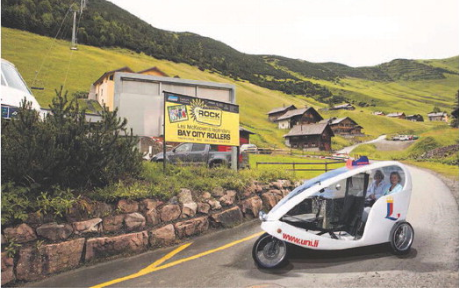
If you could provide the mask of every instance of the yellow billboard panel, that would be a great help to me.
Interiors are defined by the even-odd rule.
[[[165,96],[165,141],[176,142],[186,142],[233,146],[239,146],[239,106],[232,104],[211,100],[192,97],[168,92],[164,92]]]

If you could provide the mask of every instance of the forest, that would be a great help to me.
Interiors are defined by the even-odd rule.
[[[154,27],[108,1],[102,0],[88,0],[87,5],[80,14],[80,0],[2,0],[1,5],[2,26],[23,30],[42,35],[60,39],[70,40],[73,20],[73,11],[77,11],[77,42],[97,47],[112,48],[117,47],[124,48],[160,59],[197,66],[201,70],[209,70],[232,78],[236,80],[248,81],[256,85],[289,94],[311,97],[323,103],[331,104],[344,101],[343,97],[333,96],[329,88],[307,81],[311,79],[319,79],[338,83],[340,78],[351,77],[377,81],[440,79],[446,78],[443,73],[458,74],[441,68],[436,68],[411,60],[400,59],[372,67],[361,67],[355,68],[336,63],[312,63],[306,61],[271,55],[251,55],[240,52],[221,42],[192,33],[180,33],[161,30]]]

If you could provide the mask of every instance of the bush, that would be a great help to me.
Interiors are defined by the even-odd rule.
[[[126,178],[139,176],[141,169],[141,155],[135,147],[136,140],[126,127],[127,121],[119,119],[116,111],[112,112],[105,108],[101,114],[102,120],[96,123],[87,122],[84,114],[80,112],[76,99],[69,102],[66,94],[62,96],[62,88],[56,95],[51,106],[51,113],[41,120],[37,111],[32,109],[30,104],[23,102],[16,118],[9,120],[2,119],[2,160],[1,173],[3,182],[15,182],[18,186],[30,188],[30,192],[35,199],[44,191],[54,191],[53,187],[67,188],[81,190],[96,187],[102,187]]]

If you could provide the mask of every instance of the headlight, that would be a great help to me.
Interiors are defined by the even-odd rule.
[[[264,222],[265,221],[267,221],[267,216],[268,216],[265,212],[261,211],[259,213],[259,219]]]

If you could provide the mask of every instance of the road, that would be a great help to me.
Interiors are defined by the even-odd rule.
[[[369,141],[357,144],[347,147],[346,147],[341,150],[337,151],[337,153],[346,153],[348,154],[354,149],[358,146],[364,144],[369,144],[378,142],[382,141],[386,139],[386,135],[382,135],[377,138]]]
[[[284,269],[270,270],[259,269],[254,265],[251,255],[252,246],[255,240],[254,235],[261,232],[258,219],[232,229],[219,231],[185,241],[178,246],[160,249],[135,256],[116,260],[64,273],[42,281],[28,284],[29,287],[309,287],[458,287],[459,233],[458,221],[459,217],[458,208],[448,188],[438,178],[426,171],[410,167],[413,178],[413,194],[408,219],[415,229],[415,238],[410,255],[398,257],[391,254],[387,246],[381,245],[344,251],[325,252],[296,249],[292,253],[289,264]]]

